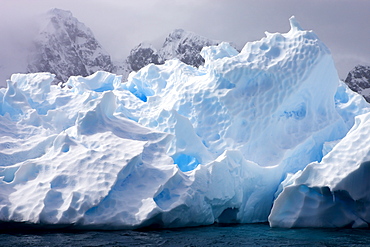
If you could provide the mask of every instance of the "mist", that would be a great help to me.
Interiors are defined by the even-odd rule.
[[[208,0],[201,1],[139,0],[135,1],[95,0],[81,0],[77,1],[67,0],[16,0],[2,0],[2,6],[0,10],[0,83],[3,87],[12,73],[25,72],[27,56],[32,40],[38,32],[38,16],[54,7],[71,11],[76,18],[92,29],[97,39],[111,56],[114,61],[122,61],[129,54],[130,50],[141,42],[148,42],[157,47],[161,46],[166,36],[174,29],[181,28],[212,39],[232,42],[241,48],[247,42],[262,39],[265,31],[272,32],[287,32],[289,28],[288,18],[294,14],[304,29],[313,30],[330,49],[337,67],[340,78],[345,79],[348,71],[358,64],[370,64],[370,47],[368,43],[370,39],[369,15],[370,1],[354,0],[313,0],[309,1],[297,0],[284,0],[280,1],[270,0],[261,1],[253,0],[212,1]]]

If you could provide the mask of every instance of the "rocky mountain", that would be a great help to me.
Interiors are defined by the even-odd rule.
[[[45,22],[34,42],[34,48],[28,60],[27,72],[50,72],[56,74],[57,81],[66,81],[71,75],[78,75],[87,76],[99,70],[111,72],[115,69],[110,56],[102,47],[93,34],[91,30],[75,18],[70,11],[56,9],[52,9],[47,13]]]
[[[176,29],[167,36],[162,46],[158,51],[150,44],[140,44],[131,51],[129,56],[126,61],[128,67],[130,71],[137,71],[143,67],[151,63],[157,64],[161,64],[168,60],[176,58],[185,63],[193,66],[198,67],[204,63],[204,59],[201,57],[200,52],[204,46],[216,45],[220,43],[219,41],[214,41],[191,32],[180,29]]]
[[[362,95],[366,100],[366,101],[370,103],[370,66],[358,65],[348,73],[346,80],[345,78],[345,82],[349,87],[349,88],[358,93]]]
[[[59,9],[52,9],[47,13],[46,18],[40,31],[34,42],[34,47],[28,59],[27,72],[50,72],[56,74],[56,82],[61,81],[66,82],[70,76],[77,75],[87,76],[99,70],[102,70],[123,75],[123,80],[125,80],[131,71],[137,71],[151,63],[158,64],[162,64],[167,60],[176,58],[187,64],[198,67],[204,63],[204,59],[200,56],[200,52],[204,46],[216,45],[221,43],[181,29],[177,29],[170,33],[165,39],[161,48],[157,49],[152,44],[141,43],[132,49],[128,57],[121,64],[114,64],[111,60],[110,56],[96,39],[90,29],[74,17],[71,12]]]
[[[159,52],[160,56],[163,60],[167,60],[177,58],[181,61],[189,65],[193,66],[198,67],[204,63],[204,59],[199,54],[203,47],[213,45],[217,45],[221,42],[209,39],[193,33],[185,31],[181,29],[177,29],[168,35],[168,36]]]
[[[159,55],[156,49],[150,44],[140,43],[138,46],[131,50],[130,54],[127,58],[127,64],[128,64],[131,71],[137,71],[149,64],[152,63],[156,64],[160,64],[162,63],[162,59]]]

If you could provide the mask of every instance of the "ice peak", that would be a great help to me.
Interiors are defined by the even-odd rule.
[[[290,24],[292,32],[293,31],[303,31],[303,29],[300,25],[296,18],[294,17],[296,16],[291,16],[289,19]]]

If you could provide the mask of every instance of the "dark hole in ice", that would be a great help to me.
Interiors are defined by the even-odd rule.
[[[238,211],[239,213],[239,209],[237,208],[226,208],[217,219],[218,224],[219,223],[230,224],[234,223],[238,223],[237,216]]]

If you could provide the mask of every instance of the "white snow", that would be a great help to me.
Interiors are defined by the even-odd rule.
[[[271,226],[288,227],[343,227],[347,226],[358,227],[368,227],[370,220],[370,149],[368,138],[370,134],[370,112],[356,117],[356,123],[344,138],[335,146],[331,152],[326,155],[320,163],[314,162],[308,165],[301,173],[297,173],[291,181],[289,186],[286,186],[275,202],[269,220]]]
[[[201,53],[206,63],[198,69],[176,60],[171,60],[162,65],[149,65],[135,73],[131,73],[126,83],[120,84],[121,76],[100,71],[88,77],[71,77],[64,88],[49,84],[55,76],[47,73],[13,75],[6,89],[0,89],[0,221],[9,221],[51,224],[72,224],[80,228],[115,229],[134,228],[146,226],[180,227],[211,224],[215,222],[234,223],[270,222],[272,226],[290,227],[301,226],[367,226],[369,220],[369,187],[367,165],[370,157],[367,136],[370,108],[363,98],[349,90],[345,84],[339,81],[329,50],[312,31],[303,31],[295,19],[290,18],[291,29],[287,34],[271,33],[259,41],[247,43],[240,53],[226,43],[204,48]]]

